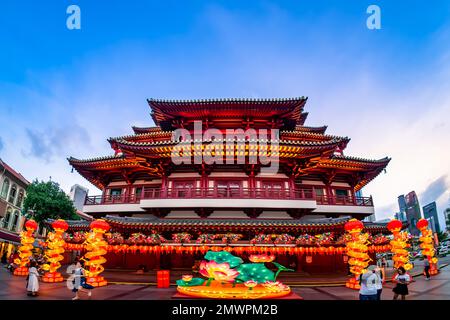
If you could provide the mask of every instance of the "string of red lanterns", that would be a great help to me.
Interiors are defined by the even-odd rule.
[[[137,253],[137,252],[145,254],[169,254],[167,253],[186,254],[205,253],[210,250],[213,251],[219,251],[223,250],[240,254],[245,253],[249,254],[256,253],[270,253],[296,255],[303,254],[317,254],[321,255],[340,254],[345,254],[347,248],[343,247],[327,247],[323,246],[319,247],[298,247],[278,246],[274,247],[258,246],[224,246],[204,245],[200,246],[180,245],[157,245],[153,246],[139,245],[132,245],[123,244],[119,245],[107,245],[107,252],[122,253]],[[369,245],[368,248],[369,252],[373,252],[380,253],[390,251],[391,247],[390,245]],[[66,243],[65,250],[80,251],[85,250],[84,244],[80,244]]]

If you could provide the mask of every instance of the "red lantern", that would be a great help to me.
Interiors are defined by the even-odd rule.
[[[402,226],[402,222],[396,219],[392,219],[387,225],[387,229],[392,232],[397,232],[401,230],[403,225]]]
[[[28,220],[25,224],[26,229],[29,230],[33,230],[33,231],[38,229],[38,223],[37,225],[36,221],[32,220]]]
[[[344,226],[344,228],[347,232],[352,233],[357,232],[357,233],[362,231],[364,227],[364,224],[360,221],[356,219],[350,219]]]
[[[107,232],[110,228],[109,224],[104,220],[102,219],[98,219],[91,222],[90,227],[91,230],[98,229],[96,230],[101,230],[102,233]]]
[[[429,223],[428,222],[426,219],[420,219],[417,223],[416,225],[419,230],[421,230],[427,228]]]
[[[52,228],[55,230],[59,230],[66,231],[68,228],[69,227],[66,221],[62,219],[58,219],[52,223]]]

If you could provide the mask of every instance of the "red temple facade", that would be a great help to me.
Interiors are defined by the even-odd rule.
[[[185,242],[180,246],[223,245],[233,247],[236,253],[245,255],[252,248],[260,246],[286,249],[276,251],[291,265],[295,264],[297,269],[312,272],[334,272],[347,270],[339,249],[316,259],[311,256],[321,254],[317,248],[338,248],[343,245],[344,223],[351,218],[363,219],[375,213],[372,197],[358,197],[357,192],[385,169],[391,159],[370,160],[343,155],[350,138],[326,134],[327,126],[317,127],[304,126],[308,115],[304,110],[307,97],[286,99],[148,100],[155,127],[133,127],[134,134],[107,139],[115,152],[113,156],[82,160],[70,157],[69,163],[85,178],[102,190],[102,195],[87,197],[83,212],[98,218],[104,218],[111,226],[113,231],[121,234],[126,242],[139,245],[139,237],[160,235],[164,246],[175,245]],[[109,267],[133,268],[142,263],[150,269],[191,267],[199,252],[195,248],[178,251],[164,248],[160,251],[146,248],[148,255],[111,255],[108,260]],[[229,128],[241,132],[268,130],[278,133],[265,139],[247,134],[218,138],[216,134],[225,133]],[[234,160],[241,156],[246,161],[210,162],[203,160],[205,155],[226,156]],[[250,160],[251,155],[270,155],[277,168],[276,173],[267,171],[268,165],[257,157]],[[387,231],[384,225],[367,223],[366,228],[375,238]],[[87,230],[89,224],[72,222],[69,231]],[[185,156],[191,162],[174,163],[173,154]],[[194,131],[200,125],[203,132]],[[215,136],[207,134],[212,128]],[[181,136],[175,136],[174,132],[182,132]]]

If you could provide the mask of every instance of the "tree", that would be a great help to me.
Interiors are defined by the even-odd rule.
[[[27,187],[27,194],[24,203],[24,210],[28,218],[33,218],[37,223],[41,224],[48,219],[57,219],[80,220],[79,216],[76,214],[76,210],[73,203],[61,188],[58,183],[51,181],[46,182],[35,180]]]

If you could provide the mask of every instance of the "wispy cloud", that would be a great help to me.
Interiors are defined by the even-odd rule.
[[[449,187],[446,180],[447,180],[447,175],[443,175],[434,181],[429,185],[426,188],[419,196],[419,199],[422,204],[425,205],[438,199],[449,189]]]
[[[90,137],[86,129],[76,124],[72,124],[68,123],[65,127],[50,127],[43,131],[35,129],[27,128],[25,130],[30,143],[30,147],[29,150],[22,149],[23,156],[31,156],[46,161],[47,163],[51,162],[54,157],[63,158],[67,156],[68,153],[73,152],[81,145],[90,146]]]

